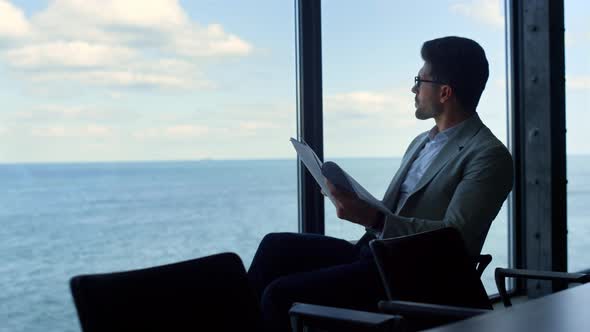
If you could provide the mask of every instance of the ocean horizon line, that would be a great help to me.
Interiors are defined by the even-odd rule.
[[[211,162],[234,161],[295,161],[297,158],[203,158],[199,159],[168,159],[146,160],[139,159],[135,160],[107,160],[85,161],[81,160],[63,161],[20,161],[0,162],[0,165],[47,165],[72,164],[129,164],[152,163],[163,163],[194,162]],[[330,160],[336,159],[340,160],[347,159],[398,159],[402,156],[343,156],[341,157],[338,156],[334,157],[329,157]]]
[[[184,159],[154,159],[150,160],[142,159],[118,160],[92,160],[88,161],[84,160],[45,161],[0,161],[0,166],[31,165],[53,165],[76,164],[130,164],[153,163],[180,163],[184,162],[188,163],[197,162],[226,162],[247,161],[296,161],[295,157],[287,158],[282,157],[274,158],[254,157],[252,158],[206,158]],[[401,156],[335,156],[326,159],[331,160],[367,159],[398,159],[403,157]],[[590,157],[590,154],[582,154],[574,153],[566,155],[566,157]]]

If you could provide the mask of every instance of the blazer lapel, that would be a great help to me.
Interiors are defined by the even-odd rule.
[[[428,135],[426,134],[420,143],[415,145],[415,146],[412,150],[408,152],[408,158],[405,158],[393,179],[390,184],[384,195],[383,202],[387,207],[391,207],[392,211],[396,210],[393,206],[396,202],[398,198],[399,190],[402,182],[405,178],[408,171],[413,162],[417,157],[419,153],[427,142]]]
[[[408,198],[421,189],[434,178],[435,175],[451,160],[455,159],[460,154],[464,147],[471,139],[483,126],[483,124],[477,114],[476,114],[467,120],[463,128],[460,128],[456,134],[452,136],[443,148],[438,154],[433,161],[417,184],[413,191],[409,194]]]

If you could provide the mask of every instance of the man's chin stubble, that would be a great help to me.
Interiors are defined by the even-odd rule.
[[[416,109],[415,113],[415,117],[420,120],[425,120],[429,118],[431,118],[425,114],[424,114],[418,109]]]

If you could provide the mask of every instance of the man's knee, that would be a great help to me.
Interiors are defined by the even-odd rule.
[[[269,233],[264,236],[259,245],[259,248],[271,248],[269,249],[280,247],[278,246],[284,245],[285,242],[290,240],[298,235],[298,233],[278,232],[274,233]]]

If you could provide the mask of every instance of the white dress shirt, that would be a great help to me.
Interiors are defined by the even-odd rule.
[[[395,212],[397,214],[407,199],[409,195],[414,189],[429,166],[447,142],[449,138],[460,126],[459,124],[439,132],[436,126],[431,129],[428,135],[427,142],[417,157],[413,162],[408,171],[406,177],[400,187],[398,202]]]

